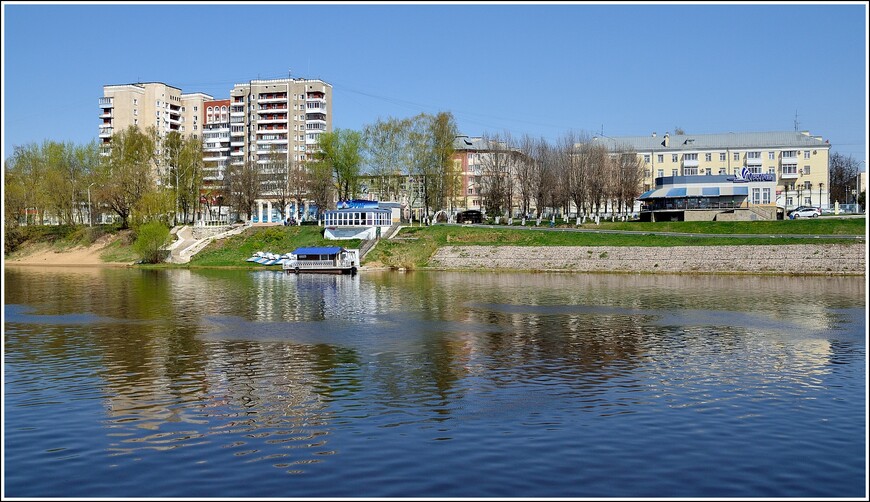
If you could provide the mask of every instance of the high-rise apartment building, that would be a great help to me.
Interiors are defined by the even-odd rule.
[[[103,97],[99,99],[100,115],[99,138],[105,154],[113,135],[133,125],[144,130],[153,125],[160,141],[173,130],[185,136],[199,137],[201,133],[200,111],[204,102],[213,98],[209,95],[201,93],[183,94],[181,89],[159,82],[148,82],[103,86]],[[162,178],[162,172],[158,146],[157,158],[155,162],[159,183]]]
[[[231,163],[254,162],[264,165],[274,161],[277,154],[290,163],[303,163],[312,159],[320,133],[332,131],[332,86],[320,80],[296,78],[267,80],[255,80],[235,85],[230,94]]]
[[[229,117],[230,99],[212,100],[204,102],[202,110],[203,166],[203,188],[207,191],[219,189],[229,163],[230,153],[230,121]]]

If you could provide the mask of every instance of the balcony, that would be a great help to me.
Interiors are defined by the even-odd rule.
[[[284,96],[282,97],[278,97],[262,98],[258,99],[258,103],[285,103],[287,102],[287,98],[288,97]]]
[[[287,105],[279,107],[273,108],[261,108],[257,110],[257,114],[261,114],[286,113],[289,111]]]
[[[783,165],[780,174],[780,179],[797,179],[800,175],[796,164],[791,164],[789,165]]]
[[[287,127],[282,127],[284,128],[262,129],[257,130],[256,134],[258,135],[269,134],[279,134],[284,133],[285,135],[288,131]]]
[[[285,145],[289,142],[287,138],[282,138],[284,139],[275,139],[261,140],[257,140],[256,143],[258,145],[271,145],[275,144],[276,145],[281,144]]]
[[[310,98],[306,100],[306,110],[310,112],[313,111],[321,111],[325,113],[327,109],[327,103],[325,99],[321,98]]]
[[[797,156],[789,157],[783,156],[781,159],[781,163],[784,164],[796,164],[799,160]]]
[[[235,111],[230,113],[230,117],[233,118],[238,117],[242,117],[242,119],[245,115],[245,112],[243,111],[239,111],[237,112]]]
[[[287,120],[288,121],[286,117],[282,118],[262,119],[258,119],[257,123],[260,124],[266,124],[287,123]]]
[[[760,157],[758,158],[747,158],[746,161],[746,165],[749,166],[760,166],[764,163]]]
[[[682,162],[682,167],[685,168],[698,168],[699,166],[699,160],[695,159],[689,159],[691,160],[684,159]]]
[[[246,152],[242,151],[232,151],[230,154],[231,156],[236,157],[244,156]]]
[[[230,136],[244,136],[245,132],[246,131],[242,130],[240,131],[232,131],[230,134]]]
[[[100,119],[113,118],[113,113],[110,108],[109,110],[105,111],[101,114],[99,116]]]
[[[113,98],[111,97],[102,97],[104,98],[99,98],[99,107],[102,108],[112,108],[113,106]]]
[[[244,142],[242,141],[234,141],[230,143],[231,148],[232,147],[242,147],[244,146]]]
[[[102,127],[101,125],[99,135],[100,138],[110,138],[113,134],[113,128],[111,127]]]

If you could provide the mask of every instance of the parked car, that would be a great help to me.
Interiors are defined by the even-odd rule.
[[[790,219],[809,218],[813,218],[817,217],[821,215],[821,209],[816,207],[803,206],[797,208],[789,213]]]

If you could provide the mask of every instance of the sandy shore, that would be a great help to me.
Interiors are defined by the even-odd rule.
[[[46,244],[27,249],[24,254],[14,254],[4,259],[4,264],[14,265],[53,266],[105,266],[122,267],[131,265],[133,263],[117,262],[104,262],[100,257],[103,250],[111,241],[107,239],[101,239],[90,246],[72,248],[61,251],[56,251]]]

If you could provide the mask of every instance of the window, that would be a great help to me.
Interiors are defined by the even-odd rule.
[[[705,174],[709,176],[710,175],[712,175],[712,169],[710,168],[706,168],[705,170]]]
[[[719,170],[718,174],[721,175],[726,175],[727,173],[726,169],[724,167],[720,167]]]
[[[649,154],[645,154],[644,157],[644,162],[646,163],[650,163],[651,159],[651,156]]]
[[[804,184],[804,188],[808,190],[812,189],[811,188],[811,182],[809,181],[805,181]]]
[[[690,176],[697,175],[698,173],[698,168],[696,167],[687,167],[683,169],[683,175],[686,176]]]
[[[733,156],[733,160],[735,161],[739,161],[740,159],[740,154],[738,153],[734,153]]]
[[[677,161],[678,163],[678,155],[676,154],[672,154],[672,162],[676,163]]]
[[[747,159],[760,159],[761,157],[761,152],[747,152]]]
[[[657,173],[657,177],[661,178],[662,177],[664,176],[664,170],[662,169],[658,169]]]
[[[651,170],[647,169],[644,172],[644,177],[647,178],[651,175]]]
[[[687,160],[697,161],[698,159],[698,154],[696,153],[688,153],[684,154],[684,161]]]
[[[199,127],[195,124],[193,127],[193,130],[197,130],[198,128]]]
[[[774,151],[770,151],[769,154],[769,160],[775,160],[776,156],[775,152]]]
[[[811,169],[809,165],[805,165],[803,169],[803,175],[809,175],[811,171]]]
[[[672,169],[672,176],[678,176],[678,170],[676,169]]]
[[[759,188],[752,188],[752,203],[755,204],[760,204],[761,202],[761,189]]]
[[[136,116],[138,116],[138,109],[134,109],[133,111],[133,115]]]
[[[769,166],[768,171],[769,174],[775,175],[775,166]]]
[[[721,162],[725,162],[726,160],[726,154],[721,152],[719,157]]]
[[[811,206],[812,204],[811,196],[810,198],[809,196],[804,198],[804,205]]]
[[[657,159],[657,160],[659,163],[663,163],[664,161],[664,155],[662,154],[658,154]]]
[[[783,151],[782,153],[782,157],[787,158],[793,158],[797,157],[797,152],[795,151]]]
[[[762,171],[762,167],[760,166],[752,166],[748,168],[750,172],[756,174],[760,174]]]
[[[782,167],[782,174],[785,175],[789,174],[792,175],[796,175],[797,173],[797,165],[795,164],[783,164]]]
[[[810,159],[810,151],[808,150],[806,151],[804,151],[804,159]]]
[[[136,98],[133,99],[133,104],[136,105],[138,104],[138,99]]]
[[[762,204],[770,204],[771,200],[771,192],[770,188],[763,188],[762,191]]]
[[[705,156],[705,161],[707,162],[711,162],[712,160],[712,154],[710,153],[706,153]]]
[[[138,125],[138,119],[134,119],[134,125]]]
[[[198,111],[198,106],[194,106],[193,109],[193,111],[196,111],[194,112]]]

